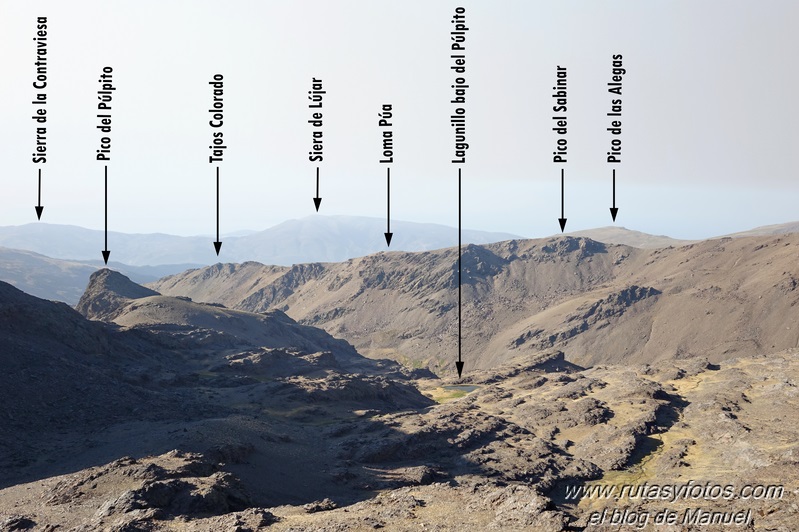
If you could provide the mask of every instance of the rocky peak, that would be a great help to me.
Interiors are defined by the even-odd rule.
[[[89,319],[107,321],[113,320],[122,308],[131,300],[160,295],[159,293],[137,284],[119,272],[105,268],[99,270],[91,275],[87,288],[76,307],[79,312]]]

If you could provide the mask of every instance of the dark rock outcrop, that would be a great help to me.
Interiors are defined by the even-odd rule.
[[[93,320],[106,321],[111,321],[118,316],[124,306],[132,300],[159,295],[159,293],[135,283],[122,274],[109,269],[101,269],[91,275],[89,283],[76,308],[85,317]]]

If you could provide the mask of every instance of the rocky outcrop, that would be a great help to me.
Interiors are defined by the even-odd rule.
[[[125,457],[106,465],[93,468],[65,477],[44,494],[45,506],[58,507],[79,505],[95,508],[91,521],[93,527],[102,528],[111,525],[116,527],[131,526],[144,522],[152,524],[178,516],[199,516],[220,515],[243,510],[251,505],[250,497],[238,479],[229,473],[220,470],[220,464],[211,461],[202,454],[173,451],[163,455],[139,459]]]
[[[91,275],[88,286],[75,309],[87,318],[94,320],[111,322],[119,315],[126,304],[133,300],[147,297],[160,295],[159,293],[135,283],[125,276],[110,269],[101,269]]]

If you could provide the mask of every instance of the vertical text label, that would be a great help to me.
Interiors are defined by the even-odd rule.
[[[212,142],[209,146],[211,153],[209,157],[209,164],[219,163],[223,161],[224,154],[227,147],[225,143],[224,136],[222,129],[224,122],[224,79],[222,74],[215,74],[212,79],[208,83],[212,88],[212,101],[211,108],[207,110],[211,117],[209,121],[209,125],[212,129]]]
[[[312,127],[312,138],[311,149],[308,153],[310,162],[323,162],[323,111],[323,98],[326,93],[323,88],[322,79],[312,78],[312,82],[311,89],[308,93],[309,107],[311,113],[308,122]]]
[[[36,30],[34,40],[35,44],[36,58],[34,64],[36,68],[36,74],[32,85],[36,92],[32,101],[33,109],[32,119],[36,124],[35,148],[32,154],[32,163],[37,164],[43,164],[47,162],[47,92],[48,70],[47,55],[48,51],[47,32],[47,17],[38,17],[36,23]]]
[[[105,66],[98,81],[100,87],[97,92],[98,98],[97,113],[98,124],[96,127],[102,134],[99,143],[99,147],[96,151],[96,161],[111,161],[112,103],[116,88],[113,84],[113,67]]]

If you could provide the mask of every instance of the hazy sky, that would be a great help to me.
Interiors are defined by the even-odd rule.
[[[45,222],[103,227],[103,163],[94,160],[101,134],[96,128],[98,78],[105,66],[113,67],[112,156],[109,167],[110,230],[211,235],[215,230],[215,165],[209,164],[211,77],[224,74],[224,159],[220,165],[222,232],[262,228],[314,213],[315,165],[307,160],[312,140],[307,95],[313,77],[324,80],[324,160],[321,164],[322,213],[385,217],[385,165],[379,164],[381,141],[377,115],[383,103],[393,103],[395,155],[392,171],[392,219],[457,225],[457,165],[452,164],[450,23],[456,5],[466,7],[467,136],[470,147],[463,169],[463,219],[466,227],[542,237],[557,232],[560,213],[560,167],[565,168],[567,231],[610,225],[611,167],[617,168],[618,226],[684,238],[695,238],[799,219],[798,80],[795,56],[799,47],[799,3],[792,1],[569,1],[557,2],[215,1],[15,2],[0,0],[0,152],[2,156],[0,226],[35,222],[37,170],[43,168]],[[36,141],[34,94],[36,17],[47,16],[47,163],[38,165],[30,160]],[[623,54],[622,164],[606,164],[612,55]],[[553,165],[552,90],[558,65],[568,67],[568,164]]]

